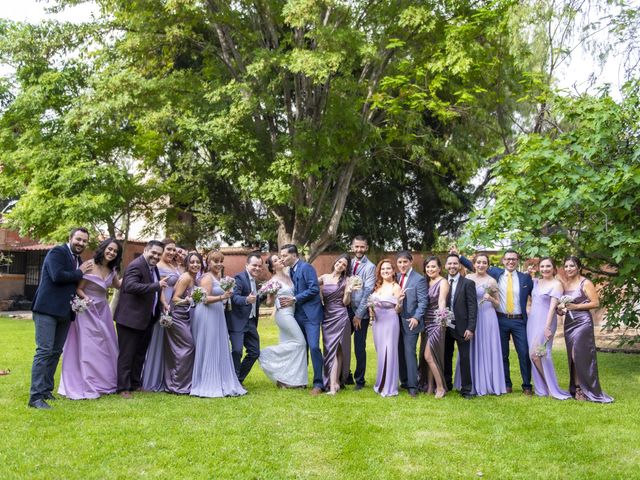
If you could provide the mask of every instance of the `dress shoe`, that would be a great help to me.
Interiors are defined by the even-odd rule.
[[[132,392],[128,391],[122,391],[121,393],[120,391],[120,396],[125,399],[132,399],[133,397],[133,396]]]
[[[43,396],[44,401],[45,400],[50,401],[54,401],[58,399],[59,398],[55,397],[52,393],[48,393]]]
[[[322,389],[319,387],[315,387],[310,391],[310,395],[315,396],[317,396],[321,394],[322,393]]]
[[[512,387],[506,387],[506,393],[512,393],[513,389],[512,391]]]
[[[37,409],[51,409],[52,407],[43,399],[35,399],[37,400],[30,401],[28,404],[29,407]]]
[[[472,400],[475,396],[475,395],[468,393],[461,393],[462,398],[466,400]]]
[[[417,390],[415,389],[408,389],[408,393],[412,398],[416,398],[417,396]]]
[[[356,384],[354,388],[355,391],[359,391],[363,389],[364,388],[364,384]]]
[[[526,396],[531,397],[533,394],[533,390],[529,388],[530,389],[523,389],[523,394]]]
[[[352,375],[349,375],[345,382],[346,385],[354,385],[355,383]]]

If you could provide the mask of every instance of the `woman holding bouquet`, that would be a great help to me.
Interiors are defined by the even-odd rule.
[[[206,295],[204,302],[196,305],[191,324],[191,329],[195,346],[195,355],[191,391],[191,396],[208,397],[218,397],[243,395],[247,393],[238,380],[236,375],[230,350],[227,326],[224,311],[225,303],[232,295],[232,289],[225,291],[220,284],[222,274],[224,255],[218,251],[211,251],[207,257],[208,272],[201,277],[200,284]]]
[[[472,394],[481,396],[490,394],[497,395],[506,394],[506,389],[499,326],[496,309],[499,305],[498,288],[497,281],[487,274],[489,266],[489,256],[485,253],[477,253],[473,261],[475,273],[470,274],[466,277],[476,283],[476,291],[478,302],[478,314],[475,335],[471,340],[470,349],[470,359],[472,383],[473,387]],[[456,387],[460,387],[459,368],[457,365],[455,383]]]
[[[75,321],[71,323],[63,352],[61,379],[58,392],[70,399],[93,399],[105,394],[115,393],[117,388],[117,369],[118,345],[112,315],[107,297],[109,288],[119,288],[121,282],[117,275],[122,260],[122,246],[117,240],[110,238],[100,243],[94,255],[94,265],[83,277],[77,287],[77,296],[89,302],[85,310],[77,313]]]
[[[275,303],[275,320],[279,330],[280,343],[276,345],[262,349],[258,360],[265,374],[281,388],[293,388],[306,387],[308,378],[307,349],[304,335],[294,316],[294,306],[280,307],[279,297],[294,297],[293,283],[281,258],[277,255],[273,255],[266,262],[269,271],[272,275],[271,280],[275,289],[277,281],[280,286],[275,293],[269,293],[268,298]]]
[[[164,369],[164,358],[163,354],[164,334],[164,329],[157,321],[153,328],[152,337],[147,352],[144,364],[142,376],[142,386],[145,391],[151,391],[156,392],[165,390],[163,379]],[[161,259],[157,264],[160,277],[166,279],[168,286],[163,289],[163,295],[167,304],[170,304],[173,294],[174,287],[180,276],[181,272],[175,264],[176,252],[176,244],[174,240],[170,238],[166,238],[161,241],[165,245]]]
[[[434,255],[424,260],[424,272],[428,279],[428,303],[425,318],[425,332],[426,342],[422,353],[427,364],[427,377],[425,383],[427,389],[426,393],[435,393],[435,398],[443,398],[446,393],[446,386],[444,378],[444,343],[446,327],[437,315],[439,310],[444,312],[449,291],[449,285],[440,274],[442,267],[440,259]]]
[[[599,307],[598,294],[593,283],[581,275],[581,262],[576,256],[570,256],[565,259],[564,270],[567,279],[564,294],[573,300],[560,305],[560,312],[565,315],[564,324],[564,333],[569,364],[570,380],[570,393],[577,400],[585,400],[602,403],[614,402],[612,398],[602,391],[599,381],[597,363],[593,321],[590,310]]]
[[[335,395],[346,379],[340,378],[344,353],[342,349],[343,339],[348,331],[350,336],[350,321],[347,308],[351,300],[351,292],[354,287],[361,288],[351,281],[348,276],[350,269],[350,257],[346,254],[342,254],[335,260],[331,274],[323,274],[318,278],[324,307],[324,315],[322,324],[323,352],[323,387],[328,394]]]
[[[392,261],[383,258],[376,266],[376,278],[373,294],[369,297],[370,307],[370,315],[373,321],[373,336],[377,357],[377,371],[374,391],[384,397],[398,395],[399,367],[398,346],[400,331],[400,324],[397,314],[401,313],[404,294],[402,290],[395,280],[395,271]]]
[[[171,314],[173,321],[171,326],[165,329],[164,342],[164,383],[168,392],[179,394],[189,394],[191,389],[194,357],[194,344],[191,329],[191,314],[193,302],[197,301],[192,297],[196,288],[196,278],[202,267],[202,258],[197,252],[187,254],[185,261],[187,271],[180,276],[175,286],[171,303]]]
[[[552,345],[557,325],[556,308],[563,291],[561,282],[554,278],[555,266],[551,258],[545,257],[539,261],[539,271],[542,278],[534,280],[534,288],[532,292],[532,304],[527,323],[527,335],[532,363],[534,367],[532,372],[536,396],[549,396],[561,400],[571,398],[567,391],[561,390],[558,384],[552,358]]]

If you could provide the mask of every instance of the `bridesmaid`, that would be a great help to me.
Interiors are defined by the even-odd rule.
[[[142,378],[142,384],[143,390],[157,392],[166,390],[163,380],[164,368],[163,346],[164,340],[164,329],[157,321],[153,328],[152,337],[147,352],[143,369]],[[163,295],[167,304],[170,304],[173,294],[174,287],[181,273],[175,264],[176,254],[176,243],[172,238],[167,238],[161,241],[165,245],[161,259],[157,265],[159,272],[160,278],[166,278],[168,286],[163,289]]]
[[[58,393],[72,399],[93,399],[105,394],[115,393],[117,385],[117,368],[118,346],[112,315],[107,296],[109,287],[119,288],[121,283],[117,275],[119,271],[122,257],[122,246],[117,240],[110,238],[99,244],[94,256],[94,266],[79,283],[76,292],[79,298],[89,299],[91,303],[85,311],[77,314],[75,321],[71,323],[68,335],[64,346],[61,379]]]
[[[474,272],[466,276],[476,284],[476,292],[478,300],[478,315],[475,334],[471,340],[470,351],[471,374],[473,387],[472,394],[480,396],[491,394],[496,395],[506,394],[506,387],[502,355],[500,333],[496,310],[499,305],[498,288],[496,280],[488,275],[489,259],[487,253],[477,253],[474,259]],[[492,287],[496,292],[492,295],[486,291]],[[456,379],[458,383],[458,369],[456,369]]]
[[[398,346],[400,331],[400,326],[398,315],[401,311],[404,294],[395,280],[395,273],[393,263],[387,259],[383,259],[376,265],[376,279],[372,296],[374,305],[370,310],[370,315],[373,322],[373,337],[377,355],[377,371],[374,391],[384,397],[398,395],[399,369]]]
[[[539,263],[539,271],[542,278],[534,280],[534,288],[532,292],[532,304],[527,323],[527,335],[531,360],[534,367],[532,371],[536,396],[549,396],[561,400],[571,398],[568,392],[561,390],[558,384],[552,358],[552,346],[557,324],[557,320],[555,310],[563,291],[562,285],[554,276],[555,265],[550,257],[543,257]]]
[[[200,286],[208,294],[205,303],[196,305],[191,324],[191,329],[195,346],[195,357],[193,367],[193,377],[190,395],[194,396],[214,398],[218,397],[243,395],[247,393],[238,380],[233,365],[225,316],[225,301],[232,297],[232,290],[226,292],[221,288],[219,283],[222,275],[224,255],[218,251],[211,251],[207,257],[208,272],[201,277]]]
[[[324,354],[323,365],[323,375],[324,389],[328,394],[335,395],[346,379],[340,379],[342,370],[343,356],[341,345],[346,331],[350,329],[350,321],[347,308],[350,303],[352,288],[347,276],[350,269],[350,257],[346,254],[342,254],[335,260],[331,274],[323,274],[318,279],[324,306],[324,315],[322,326],[323,350]]]
[[[428,303],[425,318],[425,332],[426,341],[423,351],[423,356],[427,364],[426,393],[430,394],[435,392],[435,398],[443,398],[446,393],[446,386],[444,378],[444,350],[445,326],[436,317],[437,311],[446,308],[446,302],[450,286],[440,274],[442,267],[440,259],[434,255],[424,260],[424,272],[428,279]]]
[[[565,315],[564,322],[564,333],[569,364],[570,380],[570,393],[577,400],[585,400],[602,403],[612,403],[613,399],[602,391],[599,381],[597,363],[593,321],[590,310],[599,307],[598,294],[593,283],[581,275],[581,262],[576,256],[570,256],[565,259],[564,269],[567,279],[564,294],[573,298],[573,302],[566,305],[560,312]]]
[[[198,253],[193,252],[188,254],[185,260],[186,272],[181,275],[175,286],[171,303],[172,307],[171,312],[173,323],[170,328],[165,329],[164,342],[164,381],[168,392],[179,394],[190,394],[194,357],[194,346],[190,323],[191,311],[191,294],[196,284],[196,278],[202,267],[202,258]]]

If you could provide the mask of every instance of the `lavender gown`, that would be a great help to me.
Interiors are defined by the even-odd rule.
[[[429,349],[436,365],[436,372],[431,372],[433,376],[437,376],[442,380],[442,384],[446,385],[444,378],[444,350],[445,328],[440,321],[436,319],[436,314],[438,310],[438,306],[441,282],[445,279],[441,279],[429,287],[428,292],[428,303],[425,318],[425,329],[423,333],[425,340],[424,345],[421,349],[421,377],[420,382],[424,390],[435,391],[436,387],[435,382],[432,377],[430,384],[428,378],[428,373],[430,368],[424,357],[424,349]]]
[[[373,321],[373,336],[377,357],[377,369],[376,382],[374,387],[374,391],[384,397],[398,395],[399,369],[398,344],[400,332],[400,326],[398,315],[395,310],[397,303],[396,298],[393,295],[381,297],[374,308],[375,317]]]
[[[323,361],[323,381],[325,390],[329,390],[330,386],[330,373],[337,359],[337,355],[341,347],[345,333],[350,327],[350,320],[348,314],[347,307],[343,304],[343,300],[346,284],[344,279],[337,284],[322,284],[322,290],[324,305],[324,315],[321,327],[322,327],[323,349],[324,354]],[[345,383],[339,380],[343,373],[343,371],[338,371],[339,383]]]
[[[230,349],[223,301],[207,304],[198,304],[195,308],[191,322],[191,330],[195,346],[195,358],[193,364],[193,371],[191,391],[191,396],[210,397],[240,396],[247,393],[238,380],[235,371]],[[214,277],[212,291],[207,294],[215,296],[223,295],[224,291],[219,285],[218,281]]]
[[[165,329],[164,336],[164,382],[168,392],[179,394],[189,394],[191,389],[194,358],[194,344],[191,329],[191,316],[193,309],[188,305],[178,305],[172,304],[171,312],[173,323],[170,328]],[[193,288],[189,288],[182,294],[181,299],[190,295]]]
[[[279,308],[279,297],[294,297],[293,287],[283,286],[278,292],[276,300],[276,308],[275,319],[279,329],[279,344],[262,349],[258,360],[265,374],[274,382],[280,382],[289,386],[306,386],[308,381],[307,347],[304,335],[294,316],[294,306]]]
[[[476,292],[478,300],[478,313],[475,333],[470,345],[470,359],[472,383],[472,394],[480,396],[492,394],[497,395],[506,394],[506,389],[499,328],[497,316],[494,306],[489,300],[481,303],[485,290],[484,286],[476,286]],[[458,358],[454,384],[455,388],[461,388]]]
[[[599,380],[596,356],[596,351],[593,320],[590,311],[586,310],[573,311],[566,314],[564,322],[564,332],[569,364],[570,380],[570,393],[575,397],[577,387],[589,401],[603,403],[612,403],[613,399],[602,391]],[[584,278],[576,290],[567,290],[564,294],[574,298],[574,304],[584,304],[590,301],[583,289]],[[573,379],[577,379],[577,385]]]
[[[156,392],[165,391],[166,387],[164,384],[164,357],[163,353],[164,333],[164,328],[157,323],[153,327],[152,337],[147,351],[142,374],[142,386],[144,390]],[[173,295],[174,286],[179,278],[180,274],[177,270],[171,270],[159,269],[160,278],[166,277],[168,284],[163,293],[166,302],[169,304]]]
[[[527,324],[527,335],[530,355],[533,360],[537,348],[545,342],[544,330],[552,296],[559,299],[562,295],[562,291],[558,288],[547,287],[543,289],[538,280],[534,278],[534,288],[532,292],[532,305]],[[532,359],[532,374],[536,396],[551,396],[556,399],[563,400],[571,398],[570,394],[559,387],[552,358],[552,345],[557,325],[557,319],[555,314],[551,326],[552,338],[547,342],[546,355],[540,358],[542,366],[542,373]]]
[[[117,385],[117,369],[118,345],[112,315],[107,298],[107,289],[111,285],[116,271],[112,271],[104,280],[98,275],[88,273],[82,278],[87,281],[84,291],[93,302],[86,311],[78,314],[75,321],[71,323],[63,351],[61,378],[58,393],[72,399],[94,399],[103,394],[115,393]]]

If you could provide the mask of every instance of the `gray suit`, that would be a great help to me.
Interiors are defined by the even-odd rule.
[[[416,347],[419,334],[424,328],[424,318],[428,301],[428,292],[427,283],[424,277],[412,269],[404,281],[405,298],[403,302],[403,308],[399,318],[401,326],[401,334],[399,340],[399,362],[401,387],[406,388],[413,393],[417,392],[418,370]],[[418,324],[412,331],[409,327],[409,321],[412,317],[418,320]],[[400,284],[401,275],[397,273],[397,280]]]

